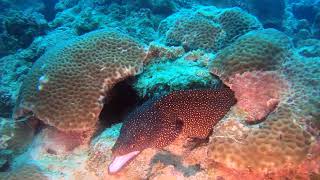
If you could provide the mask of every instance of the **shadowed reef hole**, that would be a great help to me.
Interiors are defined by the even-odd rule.
[[[105,127],[109,127],[114,124],[117,123],[121,122],[125,119],[129,112],[133,111],[142,101],[142,99],[138,96],[137,92],[133,89],[132,85],[134,81],[134,78],[128,78],[116,84],[107,95],[104,100],[104,105],[102,110],[99,116],[99,118],[101,125]]]

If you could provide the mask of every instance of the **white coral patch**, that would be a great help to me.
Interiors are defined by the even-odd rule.
[[[45,75],[43,75],[39,78],[38,89],[40,92],[43,88],[45,84],[49,82],[49,78]]]

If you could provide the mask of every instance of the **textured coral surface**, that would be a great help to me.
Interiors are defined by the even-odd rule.
[[[216,51],[220,49],[224,43],[224,40],[226,37],[225,33],[219,24],[213,22],[199,15],[195,15],[195,16],[190,18],[181,20],[176,22],[174,26],[169,29],[166,34],[166,45],[181,45],[188,49],[195,50],[193,49],[198,49],[211,50]]]
[[[279,76],[279,73],[274,71],[264,72],[259,72],[255,71],[253,72],[246,72],[242,74],[237,74],[229,80],[230,87],[235,93],[237,101],[238,110],[243,112],[246,116],[246,121],[250,123],[254,123],[262,120],[271,112],[276,108],[281,99],[284,95],[288,88],[288,84],[284,78]]]
[[[125,35],[119,33],[106,30],[100,30],[92,32],[68,42],[63,46],[52,50],[41,57],[34,65],[23,84],[20,90],[18,101],[15,110],[15,117],[24,116],[22,111],[26,110],[31,111],[40,119],[46,123],[64,131],[74,130],[75,131],[87,130],[95,126],[100,112],[102,108],[102,99],[107,91],[116,83],[127,77],[140,72],[142,67],[144,52],[143,47],[135,40]]]
[[[236,118],[231,114],[222,122],[215,129],[211,139],[211,145],[209,149],[208,157],[217,162],[221,163],[229,168],[240,170],[248,170],[264,172],[271,171],[276,171],[289,165],[294,167],[299,165],[307,156],[311,146],[311,144],[314,140],[308,132],[303,129],[297,122],[300,119],[295,119],[292,113],[287,109],[278,108],[274,113],[270,114],[266,120],[255,127],[256,126],[247,126],[236,120]]]
[[[291,82],[290,85],[293,90],[286,103],[287,104],[302,116],[306,118],[311,118],[319,123],[320,117],[320,110],[319,112],[320,104],[320,92],[318,87],[320,86],[320,68],[319,70],[320,62],[320,58],[313,58],[297,57],[297,59],[294,59],[285,63],[282,71],[285,77]]]
[[[216,57],[212,62],[210,68],[212,73],[219,75],[223,80],[227,79],[233,75],[237,73],[242,73],[248,71],[272,71],[280,69],[282,64],[290,54],[290,50],[291,44],[287,36],[283,33],[274,29],[265,29],[261,30],[253,31],[241,37],[232,44],[219,52]]]
[[[219,21],[225,31],[227,35],[227,39],[229,42],[235,40],[242,35],[246,34],[246,33],[251,31],[254,30],[262,29],[262,26],[258,20],[253,16],[247,13],[241,9],[239,8],[231,8],[223,11],[219,17]]]
[[[194,87],[201,88],[209,88],[219,84],[219,81],[215,78],[211,76],[207,68],[203,63],[208,58],[207,54],[196,55],[194,56],[195,60],[194,61],[186,60],[189,58],[193,58],[191,53],[190,55],[178,59],[174,61],[168,61],[156,63],[153,63],[145,67],[144,73],[137,77],[137,81],[135,82],[134,87],[137,91],[141,97],[152,97],[166,94],[172,91],[176,90],[189,89]],[[194,52],[195,54],[198,52]],[[201,60],[203,57],[203,61]]]

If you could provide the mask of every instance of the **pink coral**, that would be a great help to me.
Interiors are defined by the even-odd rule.
[[[41,147],[50,154],[61,154],[72,151],[73,149],[82,144],[85,144],[88,140],[89,139],[85,137],[91,137],[91,135],[89,135],[93,132],[73,132],[71,133],[67,132],[63,132],[51,127],[47,127],[49,128],[44,129],[40,134],[42,144]]]
[[[229,82],[230,87],[235,93],[235,95],[238,101],[237,106],[240,111],[245,113],[247,123],[252,123],[263,119],[271,112],[275,109],[281,98],[281,94],[287,87],[286,81],[281,78],[276,72],[272,71],[261,72],[259,71],[254,71],[252,72],[246,72],[242,74],[236,74]]]

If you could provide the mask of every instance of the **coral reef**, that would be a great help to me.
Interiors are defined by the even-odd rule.
[[[51,127],[47,127],[42,130],[40,134],[41,134],[43,143],[41,146],[42,146],[43,150],[51,154],[61,154],[71,152],[77,147],[88,142],[88,140],[91,136],[93,136],[88,133],[70,133],[62,132],[56,129]]]
[[[98,30],[82,36],[55,48],[43,55],[34,65],[21,87],[15,110],[15,118],[25,115],[25,111],[31,111],[40,119],[46,123],[59,129],[65,131],[80,131],[89,129],[95,127],[100,112],[102,108],[103,98],[105,94],[113,85],[129,76],[135,75],[140,72],[143,64],[144,52],[143,46],[133,39],[120,33],[107,30]]]
[[[303,2],[298,2],[300,3],[294,3],[292,6],[292,12],[294,16],[298,19],[305,19],[309,21],[309,22],[313,22],[317,13],[318,12],[317,7],[312,4],[308,4]]]
[[[249,123],[255,123],[264,119],[271,112],[276,108],[278,104],[285,94],[288,88],[288,82],[282,77],[280,77],[278,72],[272,72],[245,72],[242,74],[237,74],[229,80],[230,87],[235,93],[237,101],[238,111],[245,114],[245,121]]]
[[[44,1],[38,0],[30,1],[32,0],[22,1],[10,1],[2,0],[0,3],[2,10],[0,13],[0,57],[15,53],[21,48],[26,48],[31,44],[33,39],[40,35],[45,34],[48,29],[47,20],[45,19],[45,15],[46,11],[43,11],[45,7]]]
[[[60,0],[55,6],[55,10],[59,12],[72,7],[76,5],[77,5],[77,4],[79,0]]]
[[[23,52],[12,55],[7,56],[0,59],[0,89],[1,87],[0,94],[0,117],[4,117],[7,118],[11,116],[13,108],[14,105],[17,97],[20,85],[33,63],[28,60],[35,58],[33,57],[34,53],[31,51],[27,50],[23,51]],[[11,63],[6,63],[9,62]]]
[[[177,6],[175,2],[171,0],[136,0],[134,5],[137,7],[142,8],[147,8],[151,10],[153,14],[160,14],[169,15],[176,11],[177,9],[176,5]],[[127,2],[131,2],[129,1],[127,0]]]
[[[84,0],[82,1],[64,1],[60,2],[55,6],[58,12],[55,18],[49,25],[53,28],[62,27],[66,27],[74,29],[77,33],[81,35],[88,32],[99,29],[106,28],[113,28],[120,29],[124,32],[133,37],[137,38],[141,40],[145,43],[148,43],[156,39],[156,31],[157,25],[162,18],[164,18],[162,14],[153,14],[153,6],[148,6],[144,8],[137,8],[139,3],[140,2],[135,1],[135,2],[130,1],[126,2],[109,2],[105,1],[97,2],[99,1],[94,2],[90,0]]]
[[[48,48],[55,46],[59,42],[68,40],[68,39],[76,36],[74,31],[67,29],[57,29],[54,31],[49,33],[45,36],[37,37],[29,47],[15,54],[6,56],[0,59],[0,94],[0,117],[11,117],[12,110],[17,98],[19,89],[22,82],[26,76],[32,65],[40,56],[46,52]]]
[[[319,38],[320,38],[320,12],[318,12],[313,23],[312,30],[312,34],[313,32],[314,37]]]
[[[237,7],[241,7],[243,9],[247,9],[247,4],[248,6],[247,2],[243,2],[242,0],[217,0],[213,1],[209,1],[207,2],[217,7],[222,8]]]
[[[195,15],[196,16],[190,17],[187,19],[182,19],[176,22],[174,26],[169,29],[166,34],[166,41],[165,39],[167,45],[172,45],[177,46],[182,45],[186,49],[190,50],[201,49],[210,51],[211,50],[216,51],[220,49],[224,44],[224,40],[226,36],[220,25],[209,20],[203,17]]]
[[[2,90],[0,93],[0,107],[1,117],[5,117],[6,118],[11,116],[12,110],[14,105],[14,101],[11,101],[10,97],[11,96]]]
[[[219,85],[219,80],[211,76],[203,62],[204,61],[210,58],[209,55],[203,53],[200,57],[194,61],[187,60],[186,58],[190,58],[191,55],[180,58],[174,61],[163,61],[156,63],[152,63],[146,67],[144,73],[143,73],[137,77],[137,81],[135,82],[134,87],[137,91],[141,97],[152,97],[164,95],[172,91],[185,89],[198,88],[214,87]],[[199,58],[205,58],[203,60]],[[196,51],[192,53],[197,53]]]
[[[320,62],[320,57],[314,58],[298,57],[286,62],[283,67],[282,72],[286,78],[290,82],[290,86],[292,91],[288,99],[285,103],[290,106],[290,108],[299,114],[302,118],[306,119],[310,119],[314,122],[319,122],[320,114],[319,115],[320,101],[320,93],[317,87],[319,87],[320,83],[320,72],[319,68]],[[320,127],[315,126],[316,131],[320,132]]]
[[[313,58],[311,57],[317,58],[315,57],[320,57],[320,40],[316,39],[303,39],[296,43],[297,50],[298,48],[298,53],[303,56],[309,58]]]
[[[288,21],[285,26],[285,28],[294,32],[289,32],[294,35],[293,37],[297,36],[301,36],[302,31],[303,32],[308,32],[309,37],[307,38],[318,38],[319,36],[319,21],[320,3],[316,1],[297,1],[299,2],[289,3],[288,5],[286,13],[288,17],[287,16],[287,21]],[[301,40],[306,40],[302,38],[301,38]]]
[[[241,9],[239,8],[231,8],[229,9],[225,9],[221,14],[219,17],[219,21],[223,29],[226,33],[228,42],[231,42],[235,40],[239,37],[245,34],[250,31],[255,30],[261,29],[262,27],[261,23],[253,16],[247,13]]]
[[[47,22],[42,15],[38,13],[28,14],[24,14],[19,11],[12,11],[8,13],[7,17],[3,19],[3,26],[4,30],[0,35],[1,40],[0,47],[0,57],[11,54],[15,53],[18,49],[23,48],[27,48],[32,42],[36,37],[44,34],[48,27]]]
[[[157,61],[161,60],[163,61],[170,60],[174,60],[182,56],[185,52],[185,51],[182,46],[173,47],[169,47],[157,42],[151,42],[149,45],[147,54],[146,59],[146,61]]]
[[[208,4],[216,6],[222,8],[238,7],[249,12],[251,14],[257,17],[261,23],[262,23],[265,28],[274,28],[279,30],[284,28],[282,23],[285,18],[285,14],[286,8],[288,3],[284,0],[273,1],[271,0],[216,0],[214,1],[206,1],[207,3]]]
[[[202,0],[52,0],[0,0],[0,179],[205,179],[319,179],[320,175],[320,93],[319,49],[320,25],[320,0]],[[226,98],[207,95],[203,92],[222,92],[221,87],[231,87],[227,90],[238,102],[234,105],[222,102]]]
[[[208,156],[211,160],[222,164],[228,168],[243,172],[248,171],[253,173],[258,172],[266,173],[269,171],[276,172],[280,172],[284,169],[299,169],[296,167],[304,161],[308,161],[308,154],[315,142],[311,135],[297,123],[301,120],[295,118],[294,114],[288,109],[280,107],[276,111],[269,115],[267,119],[256,127],[244,125],[233,111],[223,120],[216,126],[210,140],[211,144],[209,147]]]
[[[192,50],[201,49],[209,51],[217,51],[224,47],[226,44],[231,42],[248,32],[254,30],[262,29],[261,23],[253,16],[238,8],[230,8],[221,10],[214,7],[197,6],[190,10],[182,10],[168,17],[161,22],[158,29],[159,33],[163,40],[168,45],[173,45],[177,46],[180,45],[184,46],[186,50]]]
[[[286,4],[285,0],[271,1],[273,0],[245,0],[249,12],[254,15],[258,18],[265,28],[269,28],[282,29],[282,22],[285,17],[285,12]]]
[[[11,119],[0,118],[0,168],[3,169],[1,168],[7,164],[5,163],[10,164],[14,157],[24,152],[32,141],[33,138],[35,133],[35,127],[37,123],[37,121],[35,120],[23,121],[16,122]]]
[[[16,12],[16,14],[7,18],[4,22],[4,24],[6,31],[9,35],[11,35],[17,39],[17,41],[21,43],[21,48],[25,48],[31,44],[34,38],[35,37],[40,35],[43,34],[46,27],[47,23],[46,21],[38,17],[26,17],[21,14],[22,13]]]
[[[281,32],[274,29],[265,29],[263,30],[253,31],[241,37],[235,42],[218,53],[216,57],[212,62],[210,66],[210,71],[220,77],[224,80],[226,80],[236,74],[245,72],[250,71],[272,71],[280,69],[282,64],[290,55],[291,42],[287,36]]]

